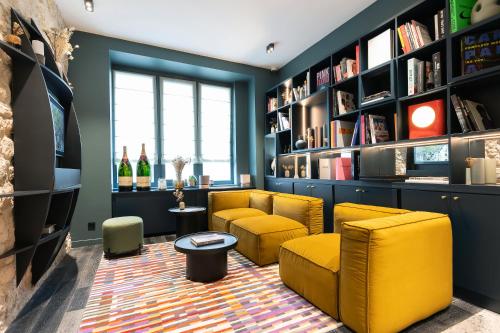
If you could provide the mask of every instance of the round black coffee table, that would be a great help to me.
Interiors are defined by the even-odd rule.
[[[169,212],[173,213],[176,217],[176,236],[179,237],[190,234],[202,231],[201,227],[200,222],[201,217],[205,215],[206,209],[207,208],[191,206],[184,209],[174,208],[169,209]]]
[[[237,246],[238,238],[231,234],[220,232],[202,232],[194,234],[186,235],[176,239],[174,243],[174,248],[179,252],[186,254],[186,278],[192,281],[199,282],[212,282],[223,278],[227,273],[227,252]],[[209,235],[210,234],[217,234],[224,237],[224,243],[215,244],[197,247],[191,243],[191,236]]]

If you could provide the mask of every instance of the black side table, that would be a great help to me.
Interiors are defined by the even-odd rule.
[[[206,212],[206,208],[202,207],[191,207],[187,207],[182,210],[178,208],[172,208],[168,211],[176,215],[176,237],[180,237],[189,234],[196,233],[201,231],[200,219],[204,216]]]
[[[238,238],[232,234],[220,232],[202,232],[191,235],[187,235],[176,239],[174,243],[174,248],[179,252],[186,254],[186,278],[192,281],[199,282],[212,282],[223,278],[227,273],[227,252],[235,248],[238,242]],[[197,247],[191,243],[191,236],[210,235],[219,235],[224,238],[224,242],[220,243]]]

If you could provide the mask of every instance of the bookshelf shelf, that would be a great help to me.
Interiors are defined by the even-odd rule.
[[[310,154],[313,168],[317,167],[320,156],[332,155],[337,156],[342,151],[354,151],[359,157],[359,177],[366,179],[376,179],[383,175],[369,176],[370,171],[390,168],[387,163],[395,158],[395,148],[405,147],[410,154],[415,146],[448,145],[449,162],[438,167],[421,166],[419,172],[430,170],[430,175],[449,175],[451,187],[463,183],[463,153],[467,150],[462,142],[474,138],[500,137],[500,109],[497,96],[500,89],[500,65],[462,76],[460,44],[464,36],[488,30],[498,29],[500,25],[500,14],[454,33],[450,33],[450,9],[448,0],[421,0],[367,33],[339,48],[332,49],[332,54],[273,87],[266,95],[279,95],[284,86],[300,84],[309,72],[311,95],[299,101],[294,101],[286,107],[290,109],[290,130],[279,133],[275,136],[273,149],[276,158],[288,161],[294,156]],[[368,115],[385,116],[389,138],[386,142],[370,143],[344,147],[324,147],[308,149],[296,149],[295,144],[299,135],[303,136],[306,128],[328,123],[325,135],[328,145],[336,144],[337,122],[353,123],[363,118],[365,123]],[[408,109],[411,105],[429,102],[442,98],[445,115],[445,134],[432,137],[409,139],[410,126]],[[484,105],[496,127],[490,130],[463,133],[451,98],[454,94],[468,100]],[[393,54],[390,60],[368,69],[368,42],[388,29],[392,30]],[[432,72],[424,65],[424,81],[420,80],[419,92],[408,96],[408,60],[413,58],[431,64],[430,68],[440,68],[440,72]],[[417,29],[419,44],[428,43],[405,53],[397,30],[404,24],[408,35]],[[344,76],[346,60],[356,60],[356,73],[347,79],[335,83],[336,66],[341,66]],[[316,73],[329,66],[330,70],[328,89],[316,90]],[[353,96],[354,110],[338,115],[339,99],[346,110],[352,109],[343,100]],[[373,95],[382,91],[390,92],[388,96],[379,100],[363,103],[365,97]],[[436,88],[430,77],[430,73],[441,82]],[[292,148],[291,152],[283,150],[283,145]],[[359,136],[355,142],[361,142],[361,131],[357,131]],[[283,177],[283,170],[279,170],[278,177]],[[386,183],[391,178],[384,175]],[[427,28],[428,38],[422,26]],[[413,48],[415,48],[415,35],[413,38]],[[337,95],[341,91],[348,94]]]
[[[8,54],[11,59],[28,61],[29,62],[34,63],[36,62],[34,58],[23,52],[13,47],[7,43],[3,41],[0,40],[0,47],[4,52]]]

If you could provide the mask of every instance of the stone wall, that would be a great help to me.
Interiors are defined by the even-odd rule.
[[[14,170],[12,164],[12,158],[14,154],[14,146],[11,138],[12,130],[12,117],[10,83],[12,76],[10,58],[0,50],[0,193],[9,193],[13,191],[13,184]],[[4,331],[22,307],[29,299],[37,288],[31,285],[31,268],[27,271],[20,285],[16,289],[15,255],[0,260],[0,332]],[[34,18],[41,29],[64,27],[64,22],[54,0],[0,0],[0,39],[10,32],[10,8],[14,8],[27,19]],[[0,199],[0,254],[10,250],[14,245],[13,202],[12,198]],[[68,250],[69,241],[58,254],[55,264],[61,260]],[[37,284],[42,285],[43,280]]]

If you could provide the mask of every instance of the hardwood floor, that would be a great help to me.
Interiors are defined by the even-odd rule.
[[[94,277],[102,256],[102,246],[95,245],[72,249],[71,251],[51,273],[8,329],[6,333],[70,333],[77,332],[92,285]],[[500,315],[474,306],[458,299],[454,299],[452,305],[447,309],[405,330],[406,333],[427,332],[431,333],[438,332],[495,332],[495,327],[500,327]],[[175,235],[154,237],[145,239],[145,244],[158,243],[175,240]],[[343,327],[334,331],[340,333],[352,333],[348,328]]]

